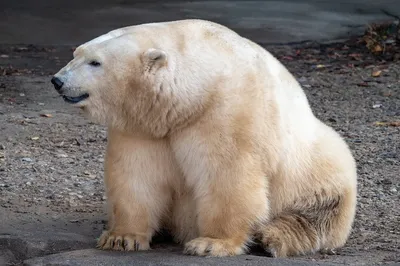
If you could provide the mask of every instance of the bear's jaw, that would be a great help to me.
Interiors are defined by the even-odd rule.
[[[64,100],[65,101],[69,103],[74,104],[78,103],[88,98],[89,96],[89,94],[85,93],[85,94],[75,97],[68,96],[64,95],[62,96]]]
[[[88,98],[90,96],[86,93],[84,94],[76,97],[72,97],[64,95],[63,96],[64,101],[69,102],[67,103],[75,104],[80,102]]]

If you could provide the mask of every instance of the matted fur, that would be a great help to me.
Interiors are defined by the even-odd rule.
[[[90,97],[74,105],[82,108],[89,118],[108,127],[108,141],[105,165],[105,180],[109,209],[109,229],[99,238],[98,247],[102,249],[127,250],[146,250],[155,232],[162,228],[169,229],[177,241],[185,244],[185,253],[196,255],[229,256],[245,253],[247,244],[256,237],[272,255],[282,257],[341,247],[349,236],[355,213],[357,185],[356,165],[348,147],[338,134],[314,116],[302,88],[282,64],[263,48],[219,24],[201,20],[184,20],[169,22],[145,24],[118,29],[84,44],[76,49],[73,60],[55,75],[64,83],[60,94],[73,97],[88,93]],[[95,59],[101,66],[89,65]]]

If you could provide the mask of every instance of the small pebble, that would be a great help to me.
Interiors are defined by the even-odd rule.
[[[393,188],[390,189],[390,192],[396,193],[397,191],[397,189],[393,187]]]
[[[97,176],[93,174],[89,174],[88,177],[92,179],[95,179],[96,177]]]
[[[307,78],[303,76],[299,78],[298,81],[300,83],[302,83],[307,82]]]
[[[28,162],[32,162],[33,160],[32,159],[28,157],[24,157],[23,159],[22,157],[22,161]]]

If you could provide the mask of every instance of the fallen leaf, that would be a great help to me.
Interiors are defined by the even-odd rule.
[[[391,121],[393,122],[389,122],[389,125],[393,127],[400,127],[400,121]]]
[[[293,60],[293,57],[289,56],[283,56],[282,59],[291,60]]]
[[[377,44],[374,48],[374,52],[379,53],[377,52],[382,52],[383,51],[383,47],[382,49],[381,45]]]
[[[388,97],[392,96],[392,92],[390,91],[385,91],[383,94],[383,96]]]
[[[372,72],[372,77],[379,77],[381,75],[382,71],[381,70],[377,70]]]
[[[364,82],[360,83],[358,83],[357,86],[366,87],[370,86],[369,85],[368,83]]]
[[[360,60],[361,56],[361,54],[353,53],[352,53],[348,55],[350,57],[357,60]]]
[[[41,114],[40,116],[49,118],[54,117],[50,114]]]
[[[40,138],[37,136],[33,137],[32,136],[31,140],[38,140]]]
[[[385,126],[400,127],[400,121],[383,122],[378,122],[380,121],[373,123],[377,126]]]

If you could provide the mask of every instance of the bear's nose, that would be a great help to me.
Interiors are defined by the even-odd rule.
[[[63,85],[64,83],[58,78],[54,76],[51,80],[51,82],[54,86],[57,91],[59,91]]]

